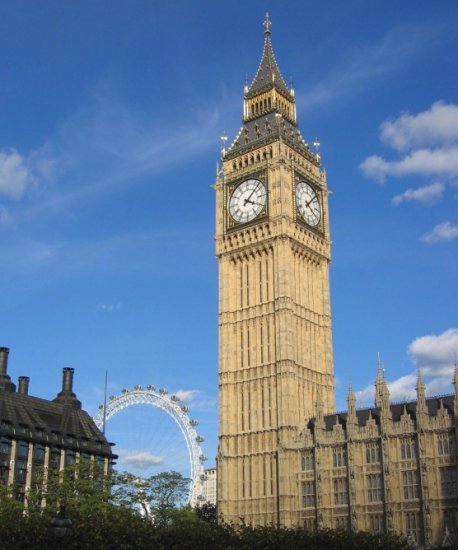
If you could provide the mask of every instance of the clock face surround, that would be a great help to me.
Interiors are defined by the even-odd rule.
[[[296,203],[298,211],[304,221],[309,225],[313,227],[317,226],[321,219],[321,206],[317,195],[313,188],[307,183],[301,180],[296,186]]]
[[[266,204],[267,196],[266,186],[259,180],[251,178],[244,181],[237,186],[230,197],[228,205],[229,212],[233,220],[238,223],[246,223],[256,218],[260,213]]]

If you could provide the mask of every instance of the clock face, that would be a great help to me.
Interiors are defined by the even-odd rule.
[[[304,182],[299,182],[296,186],[296,202],[299,213],[307,224],[314,227],[320,222],[321,216],[321,208],[319,200],[316,193],[308,183]]]
[[[266,204],[267,194],[265,185],[261,181],[254,179],[248,179],[236,187],[229,200],[229,212],[234,221],[241,223],[249,222],[258,216],[261,211]]]

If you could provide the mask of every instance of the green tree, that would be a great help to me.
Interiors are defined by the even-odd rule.
[[[27,508],[29,514],[37,512],[41,514],[54,515],[61,505],[65,505],[66,509],[70,512],[88,509],[95,513],[103,511],[113,498],[110,491],[111,485],[111,476],[105,476],[102,471],[95,463],[88,461],[83,461],[67,466],[61,471],[53,469],[39,469],[35,470],[30,490],[25,497]]]
[[[116,475],[114,481],[115,487],[113,493],[115,501],[121,505],[126,507],[136,508],[140,510],[142,515],[150,518],[157,522],[166,522],[170,517],[170,511],[183,505],[189,492],[190,478],[184,478],[179,472],[173,471],[168,472],[164,472],[145,478],[141,478],[130,473],[126,472]]]
[[[217,506],[211,503],[207,502],[196,509],[196,514],[198,518],[209,523],[217,523]]]

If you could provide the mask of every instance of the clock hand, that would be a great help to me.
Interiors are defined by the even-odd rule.
[[[244,200],[244,204],[245,206],[248,202],[252,202],[250,200],[253,195],[258,188],[260,184],[261,183],[258,183],[251,193],[248,198]]]

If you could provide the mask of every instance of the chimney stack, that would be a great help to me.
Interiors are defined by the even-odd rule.
[[[3,375],[7,375],[8,355],[10,350],[6,347],[0,347],[0,377]]]
[[[18,393],[24,395],[28,395],[28,390],[30,378],[26,376],[20,376],[18,380]]]
[[[63,370],[62,391],[62,393],[74,395],[72,389],[73,391],[73,381],[74,369],[70,367],[64,367]]]
[[[77,398],[73,390],[73,379],[74,369],[70,367],[64,367],[63,369],[62,388],[53,402],[57,402],[72,406],[74,408],[81,409],[81,402]]]
[[[11,382],[11,378],[7,373],[8,360],[9,348],[4,347],[0,347],[0,389],[7,391],[11,391],[14,392],[16,388],[15,384]]]

